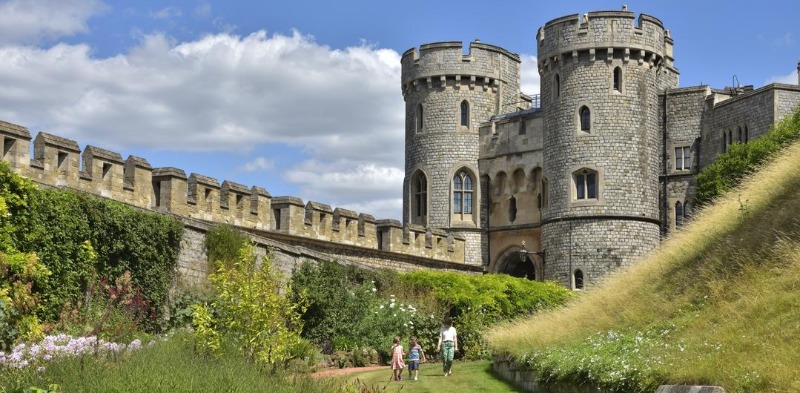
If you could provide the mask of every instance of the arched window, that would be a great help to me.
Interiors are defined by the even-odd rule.
[[[453,181],[453,214],[472,215],[473,195],[473,184],[472,177],[465,171],[461,171],[455,175]]]
[[[416,109],[416,132],[421,132],[425,129],[423,128],[424,124],[423,108],[422,104],[418,104],[417,108]]]
[[[683,207],[680,201],[675,203],[675,224],[676,228],[683,226],[684,211]]]
[[[558,98],[560,95],[561,85],[560,78],[559,74],[556,73],[554,79],[555,89],[554,93],[554,97]]]
[[[589,108],[586,106],[582,106],[579,111],[580,125],[580,130],[587,133],[591,131],[591,114]]]
[[[613,71],[613,89],[618,92],[622,92],[622,71],[620,67],[615,67]]]
[[[683,208],[683,214],[684,222],[690,218],[691,216],[691,207],[689,202],[685,202]]]
[[[460,107],[460,113],[461,123],[460,121],[461,126],[469,127],[470,118],[469,113],[469,103],[465,100],[461,102]]]
[[[573,180],[575,187],[575,199],[580,200],[597,199],[598,177],[598,172],[587,169],[581,169],[573,174]]]
[[[584,287],[584,277],[583,273],[580,269],[576,269],[573,274],[573,281],[574,289],[578,290],[582,290]]]
[[[516,198],[512,195],[509,200],[508,211],[508,220],[511,224],[512,223],[516,220],[517,209],[516,204]]]
[[[425,174],[420,171],[416,174],[412,180],[412,197],[413,202],[411,218],[413,223],[420,225],[427,225],[427,180]]]

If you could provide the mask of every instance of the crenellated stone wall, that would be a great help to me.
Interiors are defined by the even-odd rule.
[[[31,159],[31,135],[25,127],[0,121],[0,136],[3,148],[2,160],[8,162],[14,171],[43,185],[68,188],[97,195],[129,204],[139,208],[172,214],[183,218],[214,223],[225,223],[247,229],[290,235],[291,242],[297,244],[309,239],[341,245],[348,251],[338,251],[342,255],[357,255],[362,248],[375,254],[370,259],[376,265],[392,265],[391,260],[401,254],[417,257],[411,263],[421,263],[428,259],[434,259],[451,264],[465,264],[465,236],[447,231],[378,221],[373,216],[312,201],[305,203],[299,198],[286,196],[273,198],[265,189],[255,186],[250,188],[228,180],[222,181],[192,172],[188,177],[183,169],[175,168],[154,168],[143,158],[131,156],[124,160],[119,153],[88,145],[82,152],[77,142],[47,133],[39,133],[33,141],[33,155]],[[193,262],[182,267],[188,277],[200,277],[205,270],[198,257],[192,257]],[[186,246],[192,248],[199,247],[195,239],[186,238]]]

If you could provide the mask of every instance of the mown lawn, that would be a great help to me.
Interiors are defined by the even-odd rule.
[[[491,361],[480,361],[476,362],[455,362],[452,369],[452,375],[444,377],[440,363],[422,364],[418,381],[409,379],[407,369],[404,372],[402,381],[390,381],[391,371],[388,365],[385,369],[353,374],[341,377],[353,381],[358,381],[371,389],[368,391],[415,393],[433,392],[438,393],[489,392],[523,392],[493,375]]]

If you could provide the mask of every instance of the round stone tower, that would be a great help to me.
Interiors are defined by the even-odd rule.
[[[478,126],[494,115],[515,111],[520,98],[520,60],[518,55],[497,47],[476,41],[469,44],[469,52],[465,54],[461,42],[443,42],[427,44],[407,50],[402,57],[402,91],[406,105],[405,174],[403,193],[403,221],[408,224],[455,230],[466,237],[465,263],[481,265],[488,254],[484,255],[488,241],[481,228],[485,227],[481,211],[481,187],[478,168],[479,143]]]
[[[549,21],[538,33],[538,59],[544,115],[544,140],[543,179],[545,191],[542,221],[542,247],[546,254],[545,276],[576,289],[589,287],[609,272],[633,263],[659,245],[659,175],[661,171],[662,135],[661,114],[665,89],[677,87],[677,71],[673,68],[672,41],[659,19],[643,14],[636,21],[633,13],[624,10],[572,15]]]

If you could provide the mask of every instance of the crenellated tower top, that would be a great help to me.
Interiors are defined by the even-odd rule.
[[[641,65],[646,64],[651,67],[659,65],[674,69],[673,41],[668,30],[664,28],[662,22],[653,16],[642,14],[636,20],[634,12],[624,11],[601,11],[591,12],[581,15],[575,14],[554,19],[548,22],[539,30],[537,37],[540,73],[557,67],[568,61],[572,62],[611,60],[614,56],[614,52],[622,52],[623,61],[636,61]]]
[[[486,44],[476,40],[469,43],[469,51],[465,55],[462,41],[452,41],[432,43],[422,45],[418,48],[412,48],[404,52],[401,60],[402,70],[402,90],[404,96],[413,91],[417,91],[422,88],[450,87],[459,88],[463,86],[474,89],[476,85],[484,90],[495,89],[502,83],[518,85],[520,59],[519,55],[497,46]],[[446,83],[447,80],[455,80],[457,83]]]

